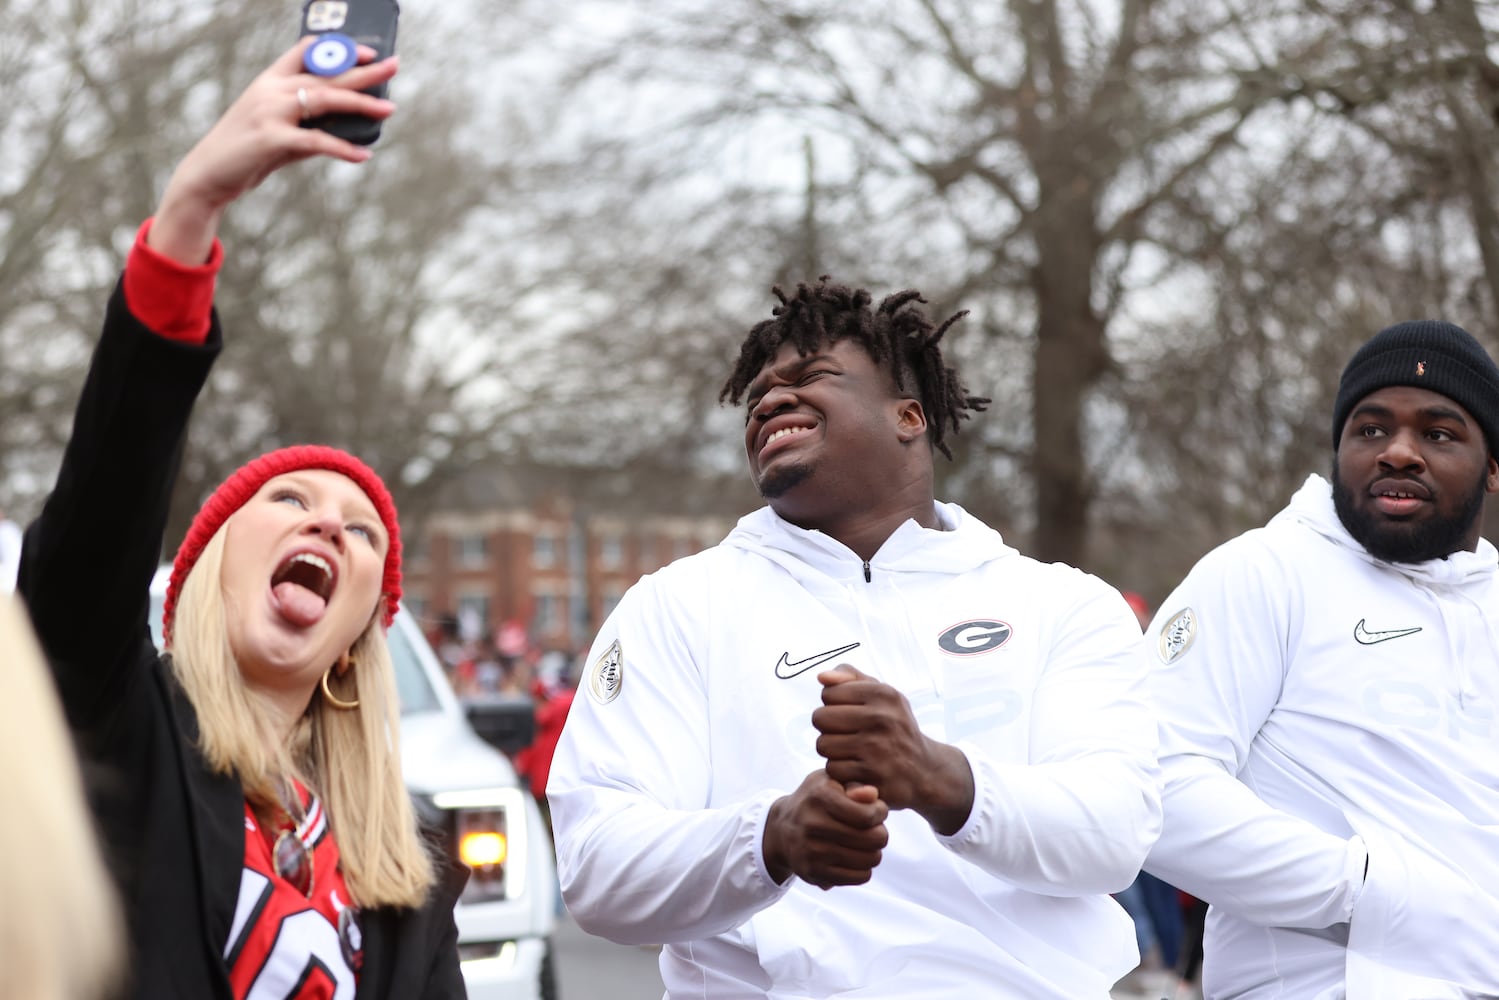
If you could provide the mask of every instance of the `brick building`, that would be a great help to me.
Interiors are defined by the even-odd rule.
[[[665,512],[638,495],[628,502],[613,502],[599,481],[583,488],[552,470],[529,469],[488,476],[469,475],[421,524],[411,526],[403,560],[404,602],[429,628],[448,617],[479,623],[490,636],[505,622],[520,622],[534,646],[575,651],[584,649],[627,589],[643,575],[721,540],[739,515],[731,508],[723,512],[685,509]]]

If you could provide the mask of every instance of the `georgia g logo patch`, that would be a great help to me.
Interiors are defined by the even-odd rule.
[[[1010,624],[995,620],[970,620],[953,625],[938,636],[939,648],[951,655],[968,656],[989,652],[1005,644],[1013,633]]]
[[[623,675],[623,663],[622,650],[619,642],[616,638],[593,665],[588,678],[587,687],[590,694],[599,704],[603,705],[613,701],[619,696],[622,687]]]
[[[1159,637],[1158,650],[1163,663],[1170,663],[1184,654],[1191,647],[1196,635],[1197,623],[1194,611],[1189,607],[1183,609],[1170,618],[1162,627]]]

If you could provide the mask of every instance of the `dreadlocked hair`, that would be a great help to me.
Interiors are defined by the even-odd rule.
[[[938,343],[950,327],[968,313],[960,310],[935,328],[920,307],[928,301],[912,288],[889,295],[874,309],[870,292],[833,283],[823,275],[816,284],[799,283],[793,296],[788,297],[779,285],[771,287],[780,304],[772,309],[772,317],[753,326],[742,344],[737,362],[717,399],[738,406],[747,388],[783,344],[792,342],[802,357],[845,339],[856,340],[876,363],[890,372],[898,390],[920,400],[927,417],[930,444],[951,460],[952,454],[945,441],[949,427],[956,434],[963,419],[987,408],[990,398],[970,395],[955,369],[945,364]]]

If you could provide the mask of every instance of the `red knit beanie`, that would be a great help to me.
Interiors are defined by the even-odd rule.
[[[385,560],[382,590],[385,600],[384,626],[388,628],[396,612],[401,593],[401,547],[396,507],[380,477],[359,459],[336,448],[316,445],[297,445],[267,453],[247,463],[230,476],[200,508],[176,554],[163,606],[163,625],[166,642],[170,645],[175,607],[184,582],[207,544],[228,518],[253,496],[270,479],[286,473],[309,469],[329,470],[344,475],[358,485],[373,504],[388,535],[389,546]]]

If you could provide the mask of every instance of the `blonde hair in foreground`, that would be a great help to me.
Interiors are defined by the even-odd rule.
[[[123,944],[117,907],[93,832],[94,825],[84,803],[79,767],[55,690],[27,618],[17,601],[0,593],[0,801],[5,802],[6,821],[0,824],[0,1000],[95,1000],[121,979]]]
[[[399,707],[392,663],[379,617],[375,612],[350,653],[357,663],[346,676],[330,678],[330,687],[341,700],[359,700],[359,708],[345,712],[332,708],[316,689],[288,744],[277,734],[259,697],[245,685],[228,643],[225,605],[219,583],[226,535],[222,526],[211,539],[184,582],[173,622],[172,667],[198,714],[200,749],[214,773],[237,774],[248,797],[259,804],[275,804],[274,781],[280,776],[295,776],[316,790],[324,802],[339,849],[344,875],[352,898],[359,906],[420,906],[435,878],[432,861],[419,834],[414,811],[401,777],[399,751]]]

